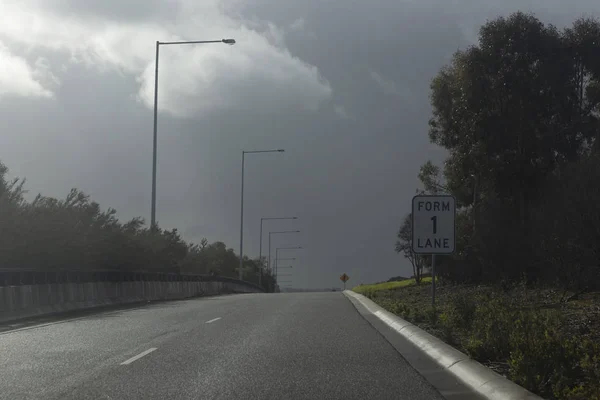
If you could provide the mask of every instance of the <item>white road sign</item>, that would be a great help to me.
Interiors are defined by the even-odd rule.
[[[412,198],[412,248],[415,253],[420,254],[449,254],[454,252],[455,248],[455,222],[456,204],[454,196],[438,195],[419,195]]]

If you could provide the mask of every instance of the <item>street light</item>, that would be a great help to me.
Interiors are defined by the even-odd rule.
[[[294,220],[299,218],[297,217],[263,217],[260,221],[260,230],[259,251],[259,261],[260,265],[259,270],[259,286],[261,285],[262,269],[262,235],[263,221],[268,220],[287,220],[292,219]]]
[[[275,149],[273,150],[264,150],[246,151],[242,151],[242,160],[241,183],[241,203],[240,226],[240,249],[239,253],[240,259],[239,276],[239,280],[243,280],[243,210],[244,188],[244,171],[245,155],[248,154],[265,153],[282,152],[286,151],[282,149]]]
[[[276,256],[273,268],[274,275],[275,279],[277,278],[278,274],[278,270],[280,267],[278,266],[278,262],[281,261],[289,261],[296,260],[296,258],[277,258]],[[288,266],[290,267],[281,267],[284,268],[292,268],[292,266]]]
[[[158,107],[158,76],[159,54],[159,49],[161,45],[172,45],[195,44],[222,43],[232,45],[237,42],[233,39],[222,39],[220,40],[198,41],[180,41],[164,42],[156,41],[155,71],[154,94],[154,117],[153,140],[153,158],[152,181],[151,217],[151,229],[154,229],[156,222],[156,188],[157,154],[157,129]]]
[[[289,261],[296,260],[296,258],[277,258],[276,256],[274,263],[274,268],[276,271],[279,267],[278,266],[278,262],[281,261]],[[290,267],[291,269],[291,266]]]
[[[296,231],[279,231],[269,232],[269,250],[268,265],[272,270],[271,259],[271,235],[274,234],[282,234],[293,233],[297,233],[301,232],[298,230],[294,230]]]
[[[275,279],[277,279],[277,267],[279,258],[278,255],[278,251],[281,250],[304,249],[300,246],[294,246],[292,247],[286,247],[276,248],[275,268]],[[282,258],[281,260],[283,260]]]

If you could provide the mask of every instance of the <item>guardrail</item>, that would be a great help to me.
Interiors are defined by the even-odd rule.
[[[0,270],[0,323],[30,317],[104,306],[120,305],[129,303],[168,300],[178,300],[195,297],[234,293],[253,293],[264,292],[264,289],[253,283],[222,276],[196,275],[187,275],[175,273],[112,271],[16,271]]]
[[[200,275],[160,272],[138,271],[100,270],[91,271],[73,270],[30,270],[0,269],[0,287],[12,286],[35,285],[69,283],[114,282],[219,282],[242,283],[264,292],[264,289],[258,285],[247,281],[240,281],[236,279],[217,275]]]

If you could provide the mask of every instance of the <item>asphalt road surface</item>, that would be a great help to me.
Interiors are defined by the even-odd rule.
[[[439,393],[400,356],[384,337],[365,320],[343,294],[329,293],[254,294],[224,296],[155,304],[122,310],[105,312],[35,324],[0,333],[0,399],[278,399],[392,399],[429,400],[442,399]]]

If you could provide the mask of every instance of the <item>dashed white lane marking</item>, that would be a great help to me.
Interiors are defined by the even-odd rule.
[[[158,349],[156,348],[151,348],[147,350],[125,361],[120,364],[121,365],[126,365],[130,364],[135,361],[156,350]]]
[[[212,319],[208,321],[205,322],[208,324],[212,323],[221,319],[221,317],[217,317],[217,318]]]

